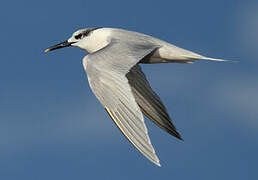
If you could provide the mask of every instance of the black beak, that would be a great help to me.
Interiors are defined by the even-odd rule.
[[[43,52],[48,52],[53,50],[62,48],[71,46],[71,44],[75,43],[73,42],[64,41],[64,42],[58,44],[50,47]]]

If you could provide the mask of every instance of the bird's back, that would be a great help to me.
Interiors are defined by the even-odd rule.
[[[125,29],[109,28],[104,28],[105,30],[110,31],[110,36],[120,41],[127,42],[133,45],[154,45],[159,47],[151,54],[141,61],[143,63],[155,63],[174,62],[172,61],[186,63],[196,59],[198,59],[204,57],[198,54],[178,47],[172,44],[154,37],[144,34],[132,31],[124,30]]]

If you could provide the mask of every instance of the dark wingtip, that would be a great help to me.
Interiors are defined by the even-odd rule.
[[[179,140],[184,141],[184,140],[178,132],[174,133],[176,134],[171,134],[174,136],[179,139]]]
[[[176,138],[180,139],[178,140],[184,141],[184,139],[180,136]]]

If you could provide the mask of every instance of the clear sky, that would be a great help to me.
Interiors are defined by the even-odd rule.
[[[109,180],[120,179],[124,180],[141,179],[168,179],[229,180],[257,179],[258,147],[258,48],[258,0],[252,0],[184,0],[152,1],[148,0],[108,1],[87,0],[59,1],[48,0],[42,1],[23,0],[17,1],[0,1],[1,38],[0,83],[0,180],[36,180],[105,179]],[[76,48],[67,48],[45,54],[44,49],[69,38],[74,31],[87,27],[117,27],[141,32],[160,38],[183,48],[211,57],[238,60],[240,63],[198,62],[192,65],[173,64],[141,65],[155,91],[160,95],[178,129],[185,141],[181,142],[162,131],[147,119],[146,120],[152,142],[161,161],[162,168],[155,166],[142,155],[124,138],[90,90],[81,60],[86,53]]]

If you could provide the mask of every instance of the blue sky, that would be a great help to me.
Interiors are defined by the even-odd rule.
[[[10,180],[81,179],[184,179],[240,179],[257,179],[258,145],[258,78],[258,50],[258,1],[222,0],[211,1],[203,0],[187,1],[183,0],[163,1],[117,1],[88,1],[84,0],[64,1],[20,1],[1,1],[0,6],[1,33],[0,88],[0,179]],[[160,38],[183,48],[208,56],[236,60],[240,63],[197,62],[193,65],[173,64],[143,65],[143,69],[155,91],[159,94],[185,141],[181,142],[162,131],[146,119],[147,124],[152,142],[161,161],[162,168],[157,167],[141,155],[122,135],[91,92],[81,61],[86,52],[73,48],[68,48],[45,54],[43,49],[67,39],[75,31],[83,27],[107,27],[118,27],[141,32]]]

